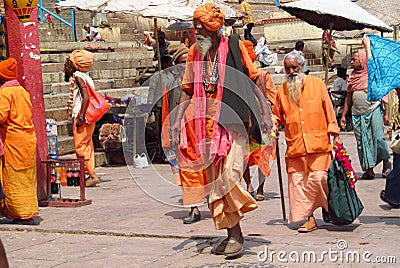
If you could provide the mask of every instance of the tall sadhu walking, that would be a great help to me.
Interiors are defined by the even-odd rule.
[[[207,3],[195,9],[193,20],[197,41],[190,49],[188,54],[186,69],[182,84],[182,92],[175,122],[171,127],[173,142],[177,143],[181,129],[181,119],[190,99],[193,98],[194,112],[195,142],[196,152],[203,155],[205,163],[203,165],[210,188],[209,207],[216,229],[227,229],[228,237],[211,251],[215,254],[223,254],[227,256],[237,256],[242,252],[244,239],[241,231],[240,220],[244,217],[244,213],[254,210],[257,206],[256,202],[248,192],[244,190],[240,183],[243,174],[245,146],[248,141],[247,128],[251,126],[255,132],[249,131],[257,136],[257,121],[260,117],[260,109],[256,100],[256,95],[262,108],[262,121],[268,132],[274,127],[268,105],[261,91],[260,71],[254,67],[245,47],[240,41],[233,39],[229,40],[222,35],[222,27],[224,23],[224,16],[219,8],[215,4]],[[259,87],[254,87],[254,83],[242,84],[248,78],[252,79]],[[181,136],[181,142],[185,142],[185,137]]]

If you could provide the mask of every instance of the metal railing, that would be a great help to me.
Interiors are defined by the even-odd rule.
[[[38,5],[37,5],[39,8],[39,20],[40,22],[44,22],[45,21],[43,12],[45,12],[53,17],[66,25],[72,29],[72,37],[74,42],[76,42],[77,41],[75,23],[75,10],[73,9],[71,9],[71,22],[69,22],[59,16],[55,13],[47,9],[43,6],[43,0],[40,0]],[[61,1],[60,0],[56,0],[57,3]]]

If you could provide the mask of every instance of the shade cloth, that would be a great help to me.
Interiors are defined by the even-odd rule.
[[[374,35],[368,35],[371,41],[371,46],[372,56],[368,60],[368,101],[378,101],[390,92],[393,88],[400,88],[400,66],[397,64],[400,60],[400,42]]]

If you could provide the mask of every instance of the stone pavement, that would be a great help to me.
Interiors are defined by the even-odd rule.
[[[91,205],[75,208],[64,208],[44,207],[40,208],[41,223],[37,226],[21,226],[10,224],[4,219],[0,221],[1,239],[5,246],[11,267],[145,267],[305,267],[309,266],[344,267],[396,267],[395,263],[378,264],[375,260],[377,256],[387,262],[392,261],[391,256],[400,264],[399,243],[400,209],[391,209],[379,199],[378,194],[384,188],[385,180],[380,178],[370,181],[359,181],[356,185],[357,192],[365,207],[363,213],[353,224],[342,227],[324,223],[321,218],[321,210],[316,211],[319,229],[309,234],[299,234],[296,230],[299,224],[283,225],[276,164],[274,161],[271,176],[267,180],[265,188],[266,201],[258,202],[259,209],[246,214],[242,224],[245,240],[244,254],[239,258],[226,260],[224,256],[215,256],[210,253],[212,247],[217,241],[225,236],[225,231],[216,231],[206,205],[201,207],[202,221],[189,225],[181,224],[189,209],[179,206],[180,190],[175,184],[168,165],[156,165],[143,169],[129,169],[125,166],[105,167],[98,168],[97,172],[101,175],[102,181],[97,187],[87,189],[87,198],[94,201]],[[342,138],[353,160],[353,165],[357,173],[361,175],[353,134],[343,134]],[[288,211],[286,173],[283,173],[286,205]],[[375,171],[379,176],[382,168],[380,164]],[[73,189],[68,189],[65,194],[74,195]],[[281,156],[286,148],[281,145]],[[258,179],[253,179],[255,187]]]

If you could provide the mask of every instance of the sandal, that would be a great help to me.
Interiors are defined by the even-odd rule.
[[[390,172],[392,168],[391,162],[387,162],[386,166],[384,163],[382,171],[382,177],[384,178],[388,177],[387,176]]]
[[[255,197],[256,201],[264,201],[265,199],[264,195],[262,194],[256,194],[256,199]]]
[[[298,232],[301,233],[306,233],[311,232],[317,229],[317,225],[315,224],[313,224],[309,221],[308,221],[303,224],[303,225],[298,228]]]
[[[366,172],[361,176],[361,178],[359,179],[366,180],[371,180],[375,179],[375,175],[371,175],[370,173]]]

